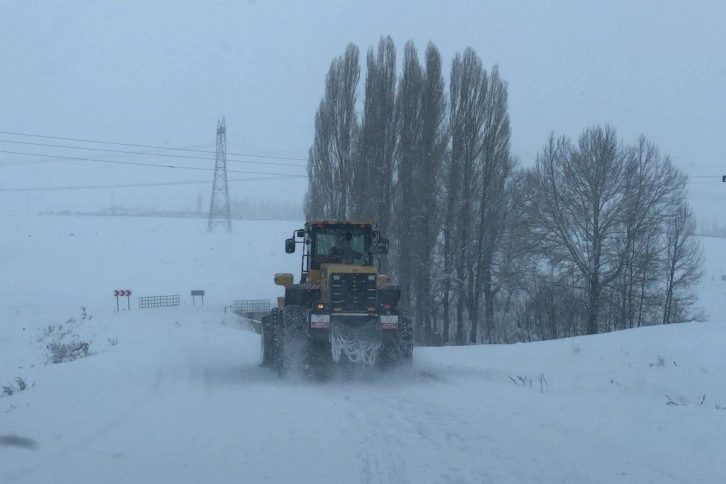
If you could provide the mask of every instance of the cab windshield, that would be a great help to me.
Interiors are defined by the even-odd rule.
[[[356,227],[340,227],[333,226],[321,228],[316,232],[314,244],[314,260],[313,267],[318,269],[321,263],[337,263],[359,265],[370,265],[371,261],[368,252],[371,240],[370,234]]]

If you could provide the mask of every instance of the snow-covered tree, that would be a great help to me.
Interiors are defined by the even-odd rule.
[[[356,111],[357,89],[360,77],[359,54],[358,47],[353,44],[349,44],[343,56],[332,61],[326,80],[325,95],[319,106],[315,122],[315,133],[313,145],[309,151],[308,169],[309,187],[306,196],[305,210],[307,218],[329,218],[343,220],[350,216],[355,152],[359,130],[359,125]]]
[[[398,135],[396,109],[396,49],[393,40],[390,36],[380,39],[376,54],[372,48],[367,53],[367,70],[365,84],[365,94],[360,138],[356,153],[353,173],[352,198],[352,210],[354,218],[375,221],[383,233],[389,233],[393,195],[394,157]]]

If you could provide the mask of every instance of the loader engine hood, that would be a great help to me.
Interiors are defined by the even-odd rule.
[[[341,264],[322,264],[321,269],[321,276],[322,296],[325,303],[329,305],[332,312],[354,312],[358,313],[375,312],[378,304],[377,291],[377,285],[378,277],[376,268],[372,266],[360,266]]]

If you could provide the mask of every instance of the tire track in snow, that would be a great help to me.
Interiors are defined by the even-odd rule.
[[[350,428],[350,434],[356,438],[356,458],[359,463],[359,473],[361,481],[367,484],[381,484],[394,482],[405,484],[413,482],[409,478],[406,460],[402,453],[403,441],[387,428],[382,418],[383,412],[372,411],[370,406],[376,403],[371,401],[370,394],[371,388],[361,388],[358,384],[354,384],[346,390],[341,415],[345,422],[346,426]]]
[[[402,385],[396,382],[379,381],[371,385],[352,386],[345,397],[345,411],[341,414],[357,439],[356,448],[361,482],[369,484],[396,482],[407,483],[418,482],[468,483],[492,481],[492,475],[482,462],[481,449],[487,449],[490,454],[502,454],[491,437],[473,428],[466,415],[459,414],[429,397],[431,379],[423,383],[427,393],[417,392],[421,382],[408,381]],[[441,467],[441,462],[453,458],[450,465]]]
[[[376,406],[390,409],[387,415],[386,427],[391,431],[415,436],[416,445],[411,447],[411,441],[405,448],[412,452],[411,459],[415,458],[423,469],[428,482],[457,483],[489,482],[492,476],[482,468],[472,467],[471,462],[481,462],[482,456],[478,451],[485,447],[490,449],[494,446],[491,439],[473,429],[471,423],[462,416],[428,398],[415,399],[407,395],[396,397],[392,402],[380,397]],[[440,464],[428,469],[430,462],[450,460],[451,464],[443,468]],[[450,459],[454,455],[466,465],[458,465]]]
[[[362,435],[370,438],[369,448],[378,442],[379,450],[360,454],[362,475],[367,476],[366,482],[391,482],[385,471],[386,464],[392,460],[400,463],[397,468],[405,470],[405,482],[469,483],[498,482],[511,478],[512,472],[505,469],[512,458],[493,434],[482,426],[482,412],[487,412],[487,401],[473,396],[460,401],[461,382],[441,373],[437,367],[408,369],[384,375],[380,380],[360,391],[352,400],[360,400],[352,411],[357,412],[351,419],[355,419]]]

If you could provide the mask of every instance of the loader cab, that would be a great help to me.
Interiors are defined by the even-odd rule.
[[[370,224],[341,224],[319,223],[311,225],[310,239],[311,243],[310,251],[311,255],[310,269],[316,270],[320,269],[320,265],[326,263],[334,263],[365,266],[373,265],[373,259],[370,249],[373,243],[374,233]]]
[[[285,253],[294,253],[298,244],[303,245],[303,251],[301,263],[301,283],[307,283],[312,272],[315,281],[323,263],[344,264],[356,266],[377,266],[380,271],[380,256],[388,253],[389,241],[380,237],[380,233],[371,222],[339,222],[317,221],[305,223],[305,228],[296,230],[291,238],[285,240]]]

